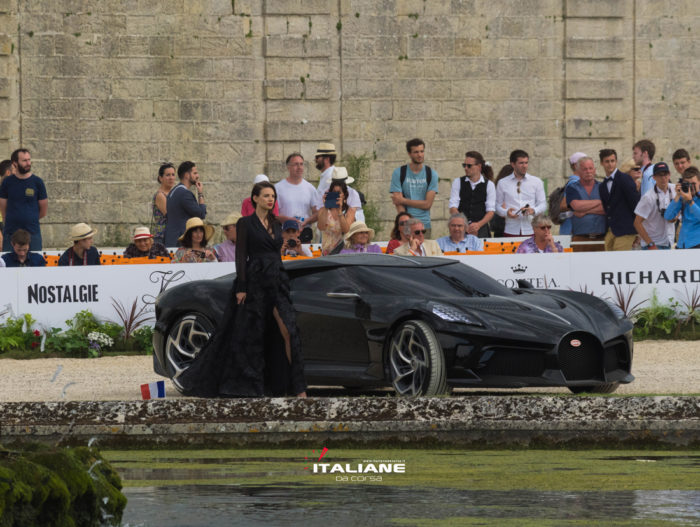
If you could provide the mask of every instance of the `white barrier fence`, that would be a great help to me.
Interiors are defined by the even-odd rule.
[[[135,301],[140,308],[145,303],[152,312],[155,298],[162,289],[194,280],[216,278],[236,271],[233,263],[117,265],[93,267],[10,268],[0,269],[0,322],[11,316],[29,313],[44,327],[64,327],[66,321],[85,308],[101,319],[119,322],[114,304],[119,303],[129,310]],[[568,289],[587,292],[618,302],[620,298],[630,305],[646,306],[654,291],[662,303],[671,298],[681,301],[700,289],[700,252],[691,250],[504,255],[446,256],[472,266],[509,287],[516,287],[518,279],[528,280],[534,287]]]

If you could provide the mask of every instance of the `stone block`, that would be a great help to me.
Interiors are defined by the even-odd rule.
[[[331,3],[324,0],[277,0],[270,2],[264,2],[263,11],[265,15],[298,15],[302,14],[311,15],[331,14]]]
[[[595,59],[597,60],[604,59],[625,58],[626,52],[626,40],[615,37],[587,38],[571,37],[566,39],[566,54],[567,58]]]
[[[0,78],[0,98],[6,98],[11,96],[12,92],[12,83],[10,79],[6,78]]]
[[[566,120],[565,127],[566,138],[578,138],[595,137],[622,138],[629,132],[630,128],[629,121],[605,120],[575,119]]]
[[[629,81],[623,80],[567,80],[565,84],[565,93],[567,99],[623,99],[630,94],[631,87]]]
[[[134,113],[135,101],[126,99],[111,99],[106,101],[105,100],[104,111],[104,117],[110,119],[134,119]]]
[[[14,45],[12,39],[9,35],[4,34],[0,34],[0,56],[8,56],[12,53]]]
[[[266,136],[268,140],[277,141],[285,141],[294,140],[303,137],[308,140],[323,141],[335,135],[333,124],[327,121],[323,121],[302,123],[297,121],[283,121],[281,122],[269,122],[265,123]]]
[[[454,52],[456,56],[463,57],[472,57],[481,56],[481,39],[475,38],[454,38]]]
[[[601,18],[606,17],[618,18],[630,16],[632,13],[632,3],[621,0],[577,0],[576,2],[565,2],[565,14],[567,18],[580,17],[584,18],[591,17]]]
[[[329,38],[312,37],[286,36],[282,37],[278,36],[267,36],[263,38],[264,46],[264,56],[269,57],[327,57],[331,56],[331,46]]]
[[[212,116],[211,111],[211,103],[208,101],[184,100],[180,102],[180,120],[187,120],[204,121],[211,120]]]

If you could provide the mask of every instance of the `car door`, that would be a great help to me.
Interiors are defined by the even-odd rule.
[[[361,296],[361,290],[355,283],[347,268],[339,267],[331,269],[313,270],[292,279],[292,297],[297,316],[297,324],[300,330],[304,357],[307,362],[318,362],[361,365],[369,362],[368,344],[362,319],[369,312]]]

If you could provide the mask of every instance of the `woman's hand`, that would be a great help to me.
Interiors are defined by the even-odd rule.
[[[236,298],[238,306],[239,305],[244,303],[246,298],[246,292],[238,292],[240,293],[236,293]]]
[[[205,258],[210,261],[216,261],[216,256],[214,252],[210,249],[206,249],[205,252]]]

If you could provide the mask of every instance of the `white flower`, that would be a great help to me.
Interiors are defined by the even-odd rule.
[[[109,347],[113,346],[114,342],[112,338],[105,334],[100,332],[92,332],[87,335],[88,340],[92,342],[100,345],[100,347],[105,347],[109,348]]]

